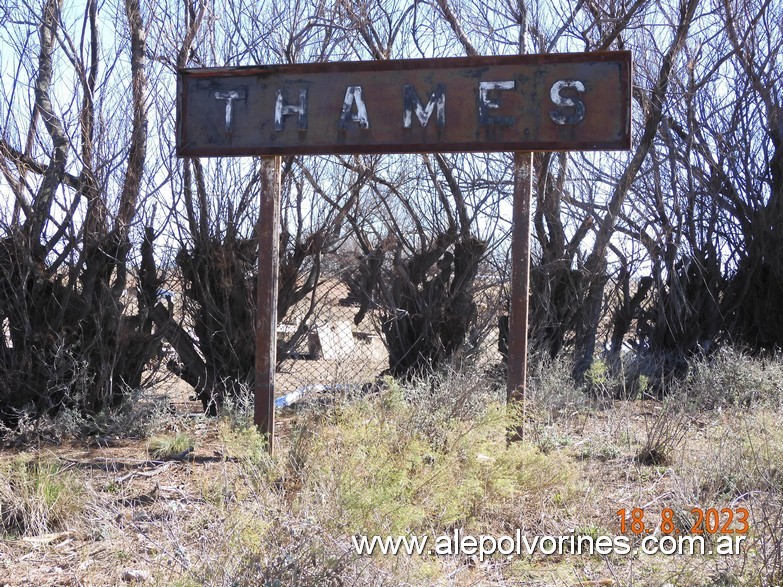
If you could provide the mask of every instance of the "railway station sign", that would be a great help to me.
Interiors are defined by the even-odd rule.
[[[631,93],[632,61],[630,52],[528,55],[194,69],[178,71],[176,152],[181,157],[260,156],[259,254],[256,322],[255,423],[268,437],[271,452],[274,434],[280,168],[280,155],[515,151],[507,391],[508,402],[525,406],[529,280],[530,208],[534,151],[630,149],[631,139]],[[509,429],[509,439],[521,438],[523,429]]]
[[[328,63],[179,70],[178,77],[177,153],[181,156],[205,156],[505,151],[596,150],[626,149],[630,147],[631,57],[630,52],[609,52]]]

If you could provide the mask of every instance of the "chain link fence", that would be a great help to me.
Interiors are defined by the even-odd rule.
[[[348,288],[342,283],[337,281],[323,287],[319,297],[311,308],[311,301],[303,302],[288,312],[286,318],[277,326],[278,342],[287,341],[297,332],[302,321],[307,322],[305,332],[285,358],[279,362],[276,378],[276,394],[281,395],[319,385],[330,387],[345,386],[359,386],[373,381],[389,367],[389,356],[376,324],[376,317],[371,309],[357,326],[354,320],[359,308],[349,301]]]

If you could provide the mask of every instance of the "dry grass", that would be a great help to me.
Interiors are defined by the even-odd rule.
[[[58,460],[23,454],[0,465],[0,531],[7,536],[35,536],[67,529],[79,520],[83,507],[82,497],[84,493],[75,474]]]
[[[550,365],[535,372],[529,396],[526,442],[506,446],[502,392],[478,375],[451,374],[402,386],[390,380],[378,394],[293,411],[280,418],[274,459],[248,420],[247,406],[234,406],[219,420],[170,415],[149,440],[119,439],[113,446],[74,445],[48,449],[47,456],[11,453],[0,455],[0,501],[4,537],[0,544],[0,585],[120,585],[127,570],[148,572],[147,585],[175,586],[484,585],[672,585],[774,585],[782,580],[781,542],[783,534],[783,429],[779,402],[744,392],[736,382],[732,396],[756,398],[748,402],[721,402],[709,410],[701,399],[721,376],[701,374],[689,380],[690,393],[664,401],[607,401],[568,386],[567,365]],[[693,507],[737,508],[748,507],[752,517],[746,550],[742,556],[495,556],[482,563],[462,556],[355,556],[350,543],[355,533],[445,535],[458,528],[467,534],[512,534],[518,528],[529,536],[546,534],[615,535],[619,532],[618,510],[643,506],[647,523],[658,524],[663,508],[672,508],[679,529],[689,533]],[[778,367],[749,361],[736,381],[759,382]],[[156,460],[195,447],[187,460]],[[654,459],[638,458],[647,452],[659,455]]]

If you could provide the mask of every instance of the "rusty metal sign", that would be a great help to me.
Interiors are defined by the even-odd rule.
[[[630,149],[631,56],[629,52],[561,54],[332,63],[231,68],[185,69],[178,72],[177,150],[179,156],[204,156],[505,151]]]
[[[333,154],[514,151],[514,199],[507,402],[523,407],[525,399],[529,278],[530,209],[532,189],[533,151],[630,149],[631,137],[631,54],[623,51],[593,54],[560,54],[366,62],[353,62],[238,68],[186,69],[178,71],[177,148],[178,156],[261,156],[261,208],[259,216],[259,262],[256,323],[255,423],[267,436],[272,451],[274,435],[274,388],[276,357],[277,250],[279,223],[280,155],[303,154]],[[509,441],[522,438],[524,431],[522,425],[508,429]]]

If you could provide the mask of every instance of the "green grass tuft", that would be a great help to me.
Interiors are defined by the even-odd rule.
[[[162,435],[154,436],[149,439],[147,448],[151,457],[158,460],[164,460],[176,458],[184,458],[188,453],[193,451],[196,444],[190,435],[183,433],[177,433],[173,435]]]

